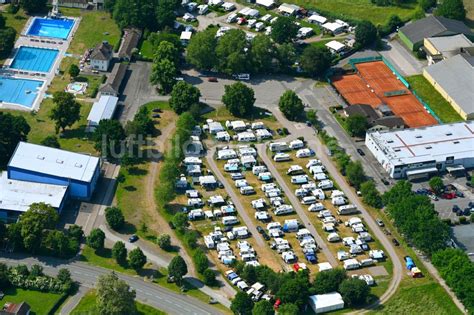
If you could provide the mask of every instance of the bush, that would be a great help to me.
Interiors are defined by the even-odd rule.
[[[114,230],[118,230],[123,227],[124,223],[125,223],[125,219],[121,210],[117,207],[109,207],[105,209],[105,214],[106,220],[109,226]]]
[[[157,243],[162,249],[166,250],[170,249],[171,245],[171,239],[170,235],[166,234],[162,234],[157,237]]]
[[[216,277],[215,272],[210,269],[206,269],[202,274],[203,274],[203,280],[206,285],[210,286],[214,286],[216,283]]]
[[[105,235],[103,231],[100,228],[96,228],[92,230],[90,234],[87,238],[87,244],[92,248],[96,250],[100,250],[104,248]]]
[[[203,251],[204,250],[198,249],[197,249],[193,255],[193,261],[196,267],[196,269],[199,273],[203,274],[205,270],[207,270],[209,266],[209,262],[207,257]]]
[[[187,246],[188,246],[193,249],[197,247],[197,241],[199,236],[197,232],[193,230],[189,230],[191,231],[186,231],[184,236],[184,240]]]
[[[343,281],[339,287],[339,291],[341,294],[345,303],[349,306],[356,306],[365,304],[370,293],[370,288],[365,281],[361,280],[357,278],[351,278]]]
[[[462,215],[459,219],[459,223],[462,224],[467,224],[468,222],[467,218],[463,216]]]
[[[99,91],[99,87],[97,86],[96,86],[90,91],[89,95],[91,98],[95,98],[97,95]]]
[[[129,252],[128,259],[129,264],[134,270],[138,271],[143,268],[147,261],[146,257],[140,248],[137,247]]]
[[[470,222],[473,223],[474,223],[474,214],[473,212],[470,216]]]

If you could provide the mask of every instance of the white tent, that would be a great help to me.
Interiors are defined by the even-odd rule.
[[[316,314],[324,313],[336,310],[343,309],[344,307],[344,302],[341,295],[335,291],[331,293],[318,295],[313,295],[309,297],[309,304]]]
[[[189,41],[191,39],[192,33],[193,32],[187,31],[183,31],[180,36],[180,40],[183,41]]]
[[[325,45],[330,51],[334,53],[338,53],[344,50],[345,46],[345,45],[335,40],[333,40],[325,44]]]
[[[308,22],[316,24],[321,25],[327,22],[327,18],[324,17],[320,15],[314,14],[308,18]]]
[[[264,8],[269,8],[273,7],[276,3],[276,1],[274,0],[256,0],[256,4],[259,5],[266,7]]]

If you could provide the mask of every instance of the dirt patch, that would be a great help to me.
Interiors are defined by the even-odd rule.
[[[379,276],[388,276],[389,274],[386,270],[384,266],[374,266],[376,267],[372,267],[368,268],[369,273],[373,275],[372,276],[376,277]]]

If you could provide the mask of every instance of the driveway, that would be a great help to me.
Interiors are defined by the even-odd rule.
[[[427,61],[425,60],[422,61],[418,59],[406,48],[400,43],[397,39],[389,40],[384,39],[383,41],[387,49],[379,52],[383,56],[399,71],[401,75],[406,76],[421,74],[423,70],[423,68],[427,66]]]

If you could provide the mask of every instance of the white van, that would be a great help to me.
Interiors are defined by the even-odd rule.
[[[321,165],[323,163],[320,160],[316,159],[311,159],[311,161],[310,159],[306,165],[307,170],[308,169],[313,166]]]
[[[238,15],[235,13],[233,13],[228,16],[226,21],[228,22],[226,23],[233,23],[237,21],[237,19]]]
[[[276,184],[274,183],[269,183],[265,184],[262,184],[261,186],[261,190],[264,192],[278,188]]]
[[[325,194],[323,190],[321,189],[315,189],[311,191],[312,195],[316,197],[319,200],[325,200]]]
[[[296,175],[303,174],[304,172],[303,168],[301,166],[297,165],[293,165],[287,170],[286,174],[289,175]]]
[[[344,215],[353,214],[358,212],[357,206],[353,205],[355,204],[350,204],[348,205],[343,205],[338,208],[337,213],[340,215]]]
[[[267,170],[266,166],[261,165],[259,166],[253,166],[252,168],[252,172],[254,175],[258,175],[262,172],[266,172]]]
[[[279,189],[271,189],[273,190],[269,190],[265,192],[265,196],[269,198],[272,198],[281,196],[281,190]]]
[[[291,183],[294,184],[300,184],[298,185],[306,184],[308,181],[308,176],[306,175],[296,175],[291,177]]]
[[[247,195],[254,194],[255,192],[254,188],[251,186],[245,186],[240,188],[240,193],[243,195]]]
[[[324,180],[318,183],[318,188],[323,189],[330,189],[334,187],[333,182],[330,180]]]
[[[360,263],[355,259],[348,259],[344,261],[344,269],[347,270],[351,270],[360,268]]]
[[[238,224],[239,222],[238,218],[235,216],[226,216],[222,218],[222,224],[227,226],[232,225]]]
[[[289,145],[289,147],[293,150],[299,149],[304,147],[304,142],[302,140],[298,139],[291,141]]]
[[[239,179],[241,180],[236,180],[235,183],[234,182],[236,188],[240,188],[242,187],[249,186],[247,181],[244,179]]]
[[[282,205],[277,208],[276,207],[275,212],[274,210],[275,215],[282,215],[292,213],[294,211],[292,206],[290,205]]]
[[[272,142],[274,143],[270,143],[269,148],[271,152],[278,152],[291,150],[286,142]]]
[[[333,197],[331,202],[333,205],[340,206],[345,204],[346,203],[346,199],[342,196],[335,196],[337,197]]]
[[[337,242],[341,240],[340,236],[336,233],[331,233],[327,236],[327,240],[330,242]]]
[[[322,181],[328,179],[328,176],[324,173],[316,173],[315,175],[314,173],[313,179],[320,181]]]
[[[362,267],[366,267],[375,265],[375,260],[374,260],[370,258],[366,259],[362,259],[360,262],[360,266]]]
[[[316,212],[321,211],[325,209],[324,205],[321,203],[313,203],[313,205],[312,203],[308,209],[308,211],[312,212]]]
[[[298,188],[300,189],[296,189],[295,192],[296,197],[306,197],[308,194],[308,190],[303,188]]]
[[[309,149],[301,149],[296,152],[296,157],[299,158],[304,158],[309,157],[313,155],[313,151]]]
[[[306,196],[308,197],[303,197],[301,201],[302,204],[306,205],[310,205],[316,203],[317,200],[316,197],[312,196]]]
[[[288,161],[290,160],[290,155],[285,153],[279,153],[275,154],[275,155],[273,159],[275,162],[279,162]]]

